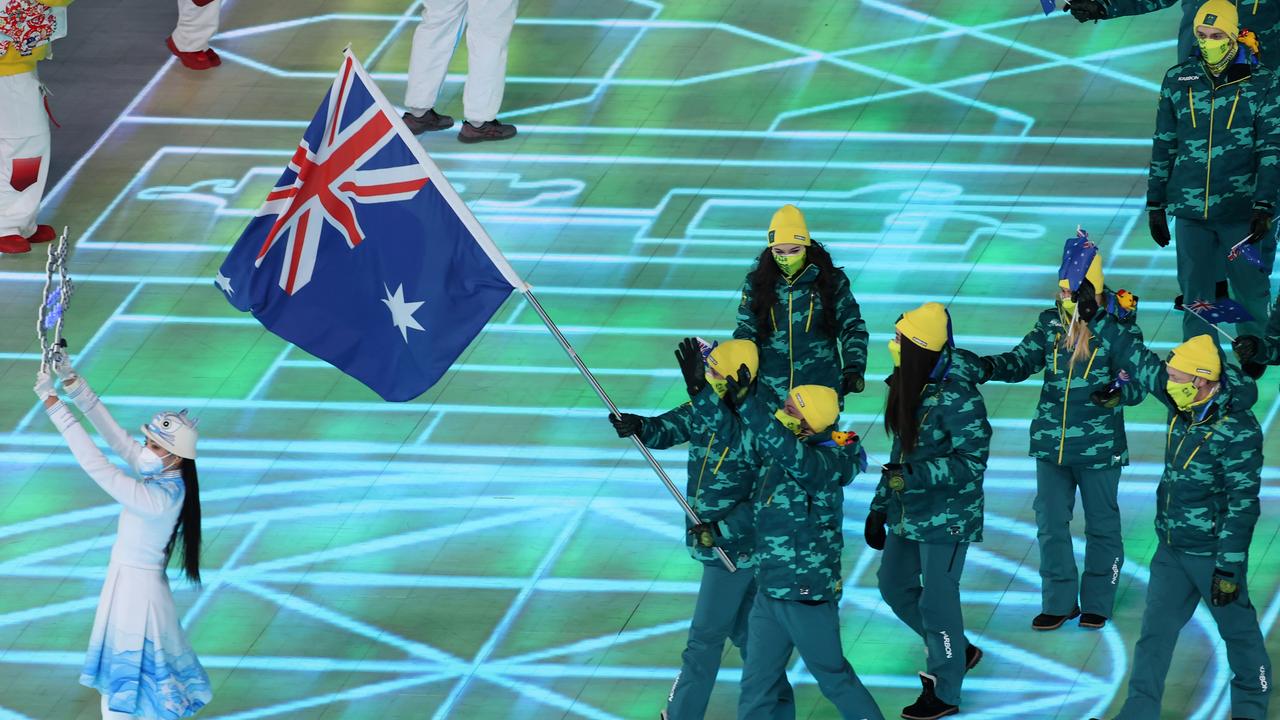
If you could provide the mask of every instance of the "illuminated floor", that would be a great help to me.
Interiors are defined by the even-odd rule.
[[[613,436],[594,397],[530,310],[514,298],[440,385],[412,404],[394,406],[262,330],[222,300],[210,282],[223,254],[278,174],[350,41],[393,101],[401,100],[414,12],[408,0],[331,0],[314,16],[311,2],[235,3],[216,42],[225,66],[198,76],[170,63],[54,194],[46,217],[72,227],[78,246],[72,269],[79,286],[67,328],[82,370],[129,427],[161,408],[190,407],[201,419],[208,586],[198,594],[174,583],[189,632],[215,683],[208,718],[655,718],[674,676],[699,572],[681,548],[681,516],[637,455]],[[950,303],[961,344],[983,353],[1008,348],[1028,330],[1052,288],[1062,239],[1082,223],[1104,247],[1109,282],[1143,297],[1142,328],[1164,348],[1180,332],[1163,299],[1173,297],[1173,255],[1147,240],[1140,210],[1157,78],[1172,60],[1175,17],[1087,26],[1034,15],[1036,3],[790,1],[784,17],[770,1],[528,0],[514,34],[504,118],[520,125],[520,137],[503,145],[461,146],[446,132],[423,142],[623,407],[653,412],[683,401],[670,350],[681,335],[727,336],[743,276],[775,206],[796,201],[848,272],[872,330],[872,377],[888,372],[884,342],[896,314],[928,298]],[[36,345],[28,332],[44,276],[36,255],[4,258],[0,278],[0,430],[0,718],[96,718],[98,697],[75,683],[112,537],[115,510],[74,465],[29,395]],[[1127,557],[1116,621],[1104,632],[1031,633],[1039,595],[1026,432],[1038,385],[985,387],[996,435],[988,481],[987,542],[971,550],[965,581],[968,626],[988,657],[965,684],[965,718],[1077,718],[1118,710],[1145,595],[1163,412],[1151,403],[1129,414],[1135,462],[1122,487]],[[922,648],[879,601],[873,582],[878,558],[858,542],[873,476],[850,490],[844,637],[848,657],[890,717],[916,696]],[[1166,718],[1221,718],[1227,665],[1204,610],[1183,633],[1165,702]],[[1254,539],[1251,584],[1273,655],[1278,656],[1277,466],[1266,467],[1265,516]],[[873,461],[884,459],[881,384],[848,406],[844,424],[868,435]],[[729,650],[709,717],[732,717],[740,661]],[[836,717],[799,665],[799,717]],[[1256,409],[1275,447],[1278,397],[1270,377]],[[449,83],[439,108],[460,115],[461,76]],[[681,452],[659,454],[682,483]]]

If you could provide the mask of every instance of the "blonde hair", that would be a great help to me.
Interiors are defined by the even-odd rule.
[[[1071,350],[1070,364],[1072,368],[1076,362],[1085,358],[1090,354],[1090,341],[1093,337],[1093,333],[1087,324],[1077,318],[1071,322],[1063,338],[1064,346]]]

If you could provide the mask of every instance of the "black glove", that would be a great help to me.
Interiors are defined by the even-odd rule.
[[[1272,219],[1272,210],[1255,208],[1251,217],[1250,230],[1250,235],[1248,239],[1248,244],[1257,244],[1269,233]]]
[[[980,366],[979,384],[984,384],[990,381],[995,371],[994,362],[985,356],[979,357],[981,368]]]
[[[1121,401],[1122,388],[1108,386],[1106,389],[1094,391],[1090,396],[1090,400],[1097,405],[1109,409],[1113,409],[1119,405]]]
[[[1100,309],[1096,297],[1097,291],[1087,279],[1083,279],[1078,287],[1073,293],[1073,299],[1076,303],[1076,309],[1078,317],[1087,324],[1091,322]]]
[[[1253,361],[1259,353],[1262,344],[1259,337],[1251,335],[1243,335],[1236,338],[1232,343],[1232,348],[1242,364]]]
[[[863,375],[855,371],[848,371],[843,374],[842,381],[841,394],[846,395],[852,393],[861,393],[865,388],[865,380]]]
[[[688,533],[692,535],[696,544],[705,548],[711,548],[716,546],[716,539],[722,536],[715,523],[704,523],[706,522],[689,527]]]
[[[1089,21],[1098,21],[1107,17],[1106,10],[1104,6],[1096,0],[1071,0],[1063,8],[1064,12],[1069,12],[1078,22],[1083,23]]]
[[[686,383],[686,388],[690,398],[695,396],[706,386],[705,369],[705,364],[699,344],[695,338],[690,337],[681,341],[675,352],[676,358]]]
[[[1233,573],[1219,569],[1215,569],[1211,585],[1211,604],[1215,607],[1220,607],[1228,605],[1236,601],[1240,593],[1240,588],[1234,577]]]
[[[878,551],[883,551],[887,537],[887,532],[885,526],[887,519],[886,514],[878,511],[871,511],[868,515],[865,523],[864,536],[867,545],[871,548]]]
[[[750,371],[745,364],[740,364],[736,376],[725,376],[726,385],[724,401],[730,409],[736,410],[740,403],[750,391],[752,386]]]
[[[1148,212],[1149,228],[1150,234],[1154,242],[1161,247],[1167,247],[1171,241],[1171,237],[1169,232],[1166,211],[1163,209],[1150,209]]]
[[[634,414],[623,413],[619,415],[610,415],[609,419],[615,430],[620,438],[624,438],[638,434],[642,428],[643,421],[642,417]]]

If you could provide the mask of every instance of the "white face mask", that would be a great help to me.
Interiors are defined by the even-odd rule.
[[[143,447],[134,464],[134,470],[143,476],[150,476],[158,474],[164,470],[164,462],[156,453],[149,448]]]

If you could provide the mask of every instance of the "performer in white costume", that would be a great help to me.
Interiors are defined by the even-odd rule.
[[[79,683],[100,691],[102,718],[111,720],[138,717],[171,720],[192,716],[212,699],[209,679],[184,635],[164,571],[175,547],[181,550],[183,571],[188,580],[199,585],[200,504],[196,467],[196,423],[183,412],[161,412],[142,428],[146,446],[135,442],[116,422],[90,387],[65,363],[55,365],[67,395],[114,450],[142,479],[121,471],[102,454],[68,408],[57,396],[52,379],[46,371],[38,373],[35,392],[83,470],[123,507]]]
[[[167,39],[166,44],[172,54],[176,56],[186,68],[196,70],[204,70],[221,64],[220,56],[209,46],[209,41],[218,29],[222,0],[178,0],[178,22],[171,36]]]
[[[424,0],[422,19],[414,34],[410,60],[405,103],[407,110],[403,118],[413,134],[446,129],[454,125],[452,116],[438,114],[434,108],[456,46],[460,28],[465,18],[468,58],[468,69],[463,101],[465,122],[458,135],[458,140],[468,143],[509,139],[517,134],[515,126],[499,122],[497,116],[504,93],[508,41],[516,18],[518,0]]]
[[[50,130],[44,91],[37,74],[37,63],[50,55],[52,40],[65,35],[66,7],[72,0],[11,0],[0,7],[0,253],[24,253],[29,251],[32,243],[48,242],[56,236],[50,225],[37,225],[37,215],[47,179],[50,153]]]

